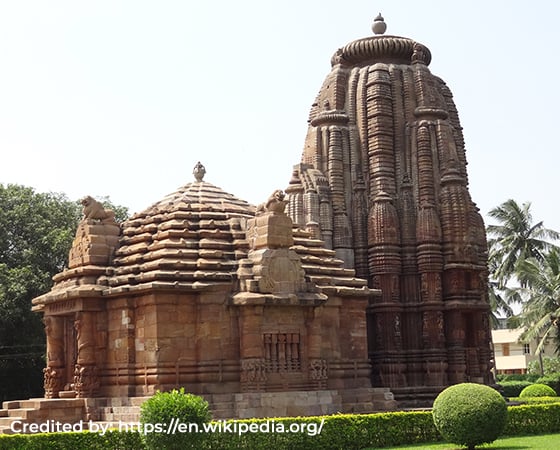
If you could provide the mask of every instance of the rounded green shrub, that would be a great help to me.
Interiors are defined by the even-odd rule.
[[[208,435],[204,431],[203,424],[211,421],[211,415],[208,403],[202,397],[187,393],[187,395],[182,387],[180,390],[173,390],[169,392],[158,392],[141,405],[140,420],[142,431],[147,449],[196,449],[203,448]]]
[[[547,385],[554,389],[557,394],[560,392],[560,373],[552,373],[554,374],[549,374],[542,377],[539,377],[536,381],[535,379],[535,383],[539,383]]]
[[[434,402],[432,411],[434,423],[438,431],[446,441],[468,447],[470,449],[474,449],[476,445],[492,442],[498,438],[504,428],[507,417],[507,408],[505,400],[496,390],[484,385],[472,383],[464,383],[451,386],[440,393]]]
[[[545,384],[537,383],[526,387],[522,390],[519,396],[520,398],[535,397],[554,397],[557,395],[553,388]]]

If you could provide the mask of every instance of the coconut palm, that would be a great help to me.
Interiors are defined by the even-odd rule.
[[[547,251],[554,246],[550,241],[560,239],[560,233],[549,229],[545,228],[542,221],[534,224],[530,209],[530,202],[525,202],[521,206],[514,200],[510,199],[490,211],[489,216],[497,221],[497,225],[488,225],[487,230],[490,250],[489,254],[490,266],[494,265],[493,275],[499,286],[504,287],[515,274],[520,263],[530,258],[534,258],[538,262],[542,262]]]
[[[520,262],[518,266],[518,277],[523,286],[516,289],[517,293],[524,299],[523,306],[520,316],[520,322],[526,328],[520,339],[527,342],[538,340],[536,353],[540,353],[547,339],[554,339],[557,345],[556,352],[560,351],[560,336],[559,332],[560,310],[560,251],[556,248],[552,248],[548,253],[544,255],[543,260],[539,261],[535,258],[530,258]]]
[[[489,258],[488,264],[490,276],[489,277],[489,299],[491,310],[491,315],[490,317],[493,330],[499,328],[499,318],[502,317],[511,318],[514,314],[513,308],[509,304],[509,298],[506,290],[496,279],[494,275],[496,271],[499,261],[495,258]],[[490,254],[492,254],[492,249],[490,248]]]

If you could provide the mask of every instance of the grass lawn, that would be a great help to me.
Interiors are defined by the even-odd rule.
[[[546,450],[556,450],[560,448],[560,434],[549,434],[545,435],[527,436],[516,437],[500,438],[492,443],[479,446],[477,448],[483,449],[504,450],[508,449],[521,450],[525,449]],[[452,444],[438,443],[433,444],[413,445],[386,448],[383,450],[400,449],[442,450],[453,450],[462,448]]]

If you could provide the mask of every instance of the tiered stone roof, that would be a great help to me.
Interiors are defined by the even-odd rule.
[[[236,259],[246,255],[247,245],[243,228],[243,222],[254,215],[255,207],[206,181],[196,181],[186,185],[123,223],[122,235],[109,274],[99,281],[107,285],[109,294],[149,288],[201,288],[212,283],[231,282],[236,270]]]
[[[343,261],[336,257],[335,251],[326,248],[323,241],[312,237],[312,233],[302,229],[294,228],[294,245],[292,248],[301,258],[302,266],[309,280],[317,285],[321,290],[325,294],[333,293],[349,295],[363,295],[364,291],[372,291],[367,288],[367,281],[360,278],[356,278],[354,269],[349,269],[344,267]]]
[[[83,264],[78,263],[54,277],[55,284],[52,290],[34,301],[34,309],[39,310],[45,304],[71,298],[113,296],[125,292],[138,292],[153,289],[179,289],[198,290],[214,285],[235,283],[240,261],[247,258],[249,243],[246,236],[246,220],[255,216],[256,207],[210,183],[202,180],[202,175],[196,181],[187,184],[121,224],[121,233],[112,258],[108,258],[108,264],[96,263],[83,258]],[[292,249],[300,256],[307,281],[325,294],[329,292],[364,295],[364,290],[369,292],[366,281],[355,277],[354,270],[344,268],[344,262],[335,257],[335,252],[326,248],[324,242],[313,237],[313,232],[293,227],[294,241]],[[71,254],[87,252],[83,244],[103,237],[77,236]],[[80,227],[90,229],[92,225],[86,225]],[[76,256],[73,261],[81,261]]]

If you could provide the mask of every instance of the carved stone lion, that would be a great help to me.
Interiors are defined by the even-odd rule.
[[[98,220],[104,222],[111,222],[115,220],[115,214],[113,210],[105,209],[101,203],[90,196],[86,196],[80,201],[83,206],[83,219],[87,219]]]
[[[265,203],[260,204],[257,209],[256,214],[257,216],[266,212],[279,213],[284,213],[285,207],[288,202],[285,198],[285,193],[281,190],[277,188],[272,194]]]

